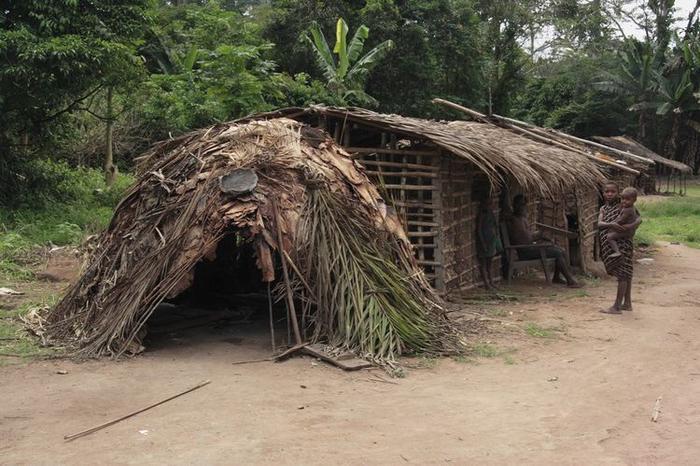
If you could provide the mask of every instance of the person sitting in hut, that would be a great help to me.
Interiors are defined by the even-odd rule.
[[[479,212],[477,218],[477,254],[479,261],[479,268],[482,280],[486,289],[490,290],[495,288],[492,277],[492,265],[495,257],[501,253],[503,249],[498,230],[498,223],[495,215],[493,211],[494,205],[493,199],[488,193],[484,193],[481,199]]]
[[[513,245],[527,245],[534,244],[539,241],[552,241],[542,236],[542,232],[531,230],[527,217],[527,213],[526,209],[527,201],[523,195],[516,195],[513,200],[513,213],[507,224],[510,240]],[[553,282],[558,283],[566,283],[569,287],[576,288],[582,287],[574,277],[568,265],[568,259],[564,250],[556,246],[552,245],[545,248],[545,254],[547,258],[554,258],[556,261]],[[540,252],[538,248],[519,249],[518,256],[521,260],[532,260],[540,258]],[[565,281],[560,277],[563,273]]]

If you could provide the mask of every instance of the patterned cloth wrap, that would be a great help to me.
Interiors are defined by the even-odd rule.
[[[619,280],[631,280],[633,276],[633,241],[630,239],[618,239],[617,241],[621,255],[618,257],[609,257],[613,252],[607,239],[610,229],[602,229],[600,235],[600,250],[602,259],[607,273],[615,277]],[[610,223],[614,222],[618,217],[620,213],[620,204],[616,203],[611,205],[605,204],[601,209],[603,213],[603,222]]]

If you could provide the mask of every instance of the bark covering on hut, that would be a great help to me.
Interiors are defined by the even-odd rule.
[[[100,236],[80,278],[48,314],[44,323],[49,340],[73,345],[82,356],[119,355],[126,352],[160,301],[174,296],[191,286],[195,264],[214,253],[223,236],[235,232],[253,247],[264,282],[277,279],[275,261],[288,260],[295,271],[292,284],[309,328],[310,339],[348,348],[370,358],[386,360],[407,351],[447,352],[458,348],[461,344],[410,252],[410,246],[398,221],[378,201],[380,196],[359,165],[322,133],[287,118],[243,124],[221,124],[158,144],[141,158],[141,176],[118,206],[109,226]]]

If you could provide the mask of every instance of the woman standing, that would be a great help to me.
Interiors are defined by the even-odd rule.
[[[500,237],[498,223],[495,215],[493,211],[494,207],[494,202],[490,194],[484,194],[480,202],[479,212],[477,218],[477,254],[479,261],[479,268],[484,287],[488,290],[492,290],[496,288],[493,282],[492,271],[492,265],[496,256],[502,253],[503,249]]]
[[[627,225],[620,225],[615,222],[619,215],[621,208],[618,184],[609,181],[604,185],[603,194],[605,204],[601,207],[597,226],[600,231],[600,240],[601,256],[607,273],[616,278],[618,282],[615,303],[609,308],[600,312],[611,314],[621,314],[621,310],[632,311],[631,289],[633,272],[633,243],[631,238],[618,240],[620,255],[616,257],[607,237],[610,232],[628,233],[635,230],[642,221],[639,215],[634,223]]]

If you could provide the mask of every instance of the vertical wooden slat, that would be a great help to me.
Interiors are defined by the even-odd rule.
[[[437,228],[437,235],[434,239],[435,245],[433,253],[435,262],[441,263],[441,266],[436,268],[435,273],[435,288],[441,291],[446,291],[445,280],[445,264],[443,252],[445,246],[443,208],[445,204],[443,202],[443,193],[444,183],[442,179],[442,170],[438,170],[438,177],[431,179],[431,182],[436,188],[432,196],[432,203],[436,209],[433,210],[434,216],[434,221],[439,225]],[[448,159],[441,156],[432,157],[431,162],[439,168],[441,167],[442,161]]]

